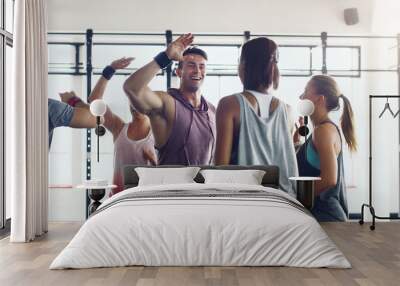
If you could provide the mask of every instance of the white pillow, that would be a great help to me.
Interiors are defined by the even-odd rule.
[[[200,171],[205,180],[205,183],[227,183],[244,184],[257,185],[261,185],[264,176],[266,172],[261,170],[253,170],[249,169],[245,170],[226,170],[209,169]]]
[[[134,169],[138,175],[139,179],[138,186],[155,185],[174,184],[195,183],[193,179],[195,178],[200,169],[199,167],[187,167],[165,168],[152,168],[138,167]]]

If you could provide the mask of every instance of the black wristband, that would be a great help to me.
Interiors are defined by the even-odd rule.
[[[164,69],[168,67],[172,62],[173,61],[169,59],[165,51],[158,54],[158,55],[154,57],[154,59],[158,65],[159,65],[161,69]]]
[[[104,68],[102,72],[102,76],[108,80],[110,80],[113,75],[114,75],[115,71],[115,69],[111,66],[109,65]]]

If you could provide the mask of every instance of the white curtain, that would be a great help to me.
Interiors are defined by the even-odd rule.
[[[10,179],[11,197],[11,242],[28,242],[48,231],[48,140],[47,73],[47,25],[46,0],[15,0],[13,61],[14,62],[13,81],[12,85],[13,93],[10,99],[10,116],[7,126],[7,136],[10,136],[7,148],[10,170]]]

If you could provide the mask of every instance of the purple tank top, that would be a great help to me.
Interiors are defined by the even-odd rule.
[[[175,99],[175,118],[169,138],[164,146],[159,149],[159,165],[208,165],[213,164],[216,135],[215,112],[215,107],[209,103],[202,97],[199,109],[195,109],[190,103],[183,98],[178,89],[171,88],[167,91]]]

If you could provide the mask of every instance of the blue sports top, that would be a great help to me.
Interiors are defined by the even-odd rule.
[[[337,182],[335,186],[329,189],[323,191],[320,195],[315,198],[314,206],[311,211],[318,221],[346,221],[348,216],[348,211],[344,173],[342,147],[337,159],[338,172],[337,177]],[[312,134],[297,152],[297,159],[300,176],[306,176],[319,177],[321,172],[320,169],[320,157],[312,141]],[[339,134],[342,145],[342,140],[338,126],[330,121],[325,121],[320,124],[333,124],[336,128]]]

